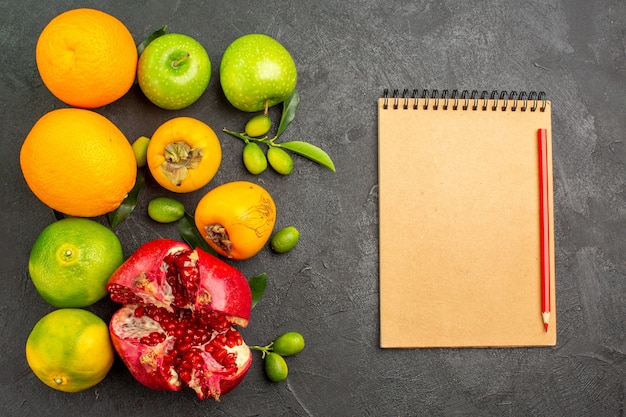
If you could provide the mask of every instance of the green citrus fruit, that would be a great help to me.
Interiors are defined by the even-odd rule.
[[[86,307],[103,298],[107,293],[105,286],[110,276],[123,262],[122,246],[117,236],[107,227],[90,219],[69,217],[55,222],[46,227],[36,240],[30,254],[28,266],[30,277],[37,290],[44,300],[56,307]]]
[[[137,162],[137,167],[141,168],[147,164],[147,150],[150,139],[145,136],[141,136],[135,140],[132,144],[132,148]]]
[[[289,356],[294,355],[298,353],[304,349],[305,344],[303,336],[297,332],[287,332],[277,338],[273,343],[272,347],[274,352],[282,356]]]
[[[272,124],[271,120],[266,114],[260,114],[253,117],[246,123],[245,128],[245,132],[248,136],[253,137],[260,137],[267,134],[271,128]]]
[[[161,223],[169,223],[177,221],[184,216],[185,210],[184,205],[180,202],[172,198],[166,197],[158,197],[151,200],[148,205],[148,215],[154,220]]]
[[[273,251],[277,253],[283,253],[287,252],[291,250],[295,247],[299,240],[299,231],[293,226],[288,226],[283,228],[274,234],[271,239],[270,244]]]
[[[267,159],[262,149],[256,142],[250,142],[245,145],[243,152],[243,161],[246,168],[251,174],[257,175],[263,172],[267,167]]]
[[[267,152],[267,158],[271,167],[278,173],[283,175],[287,175],[291,173],[294,166],[294,162],[291,156],[287,152],[282,149],[275,147],[270,147]]]
[[[114,351],[111,343],[107,324],[101,318],[86,310],[66,308],[56,310],[46,315],[36,323],[29,336],[26,343],[26,358],[29,366],[36,376],[47,385],[57,390],[68,392],[78,392],[94,386],[103,380],[114,362]]]
[[[282,356],[278,354],[273,352],[269,352],[265,358],[265,370],[266,374],[270,380],[274,382],[278,382],[282,381],[286,379],[288,375],[288,366],[286,362]]]

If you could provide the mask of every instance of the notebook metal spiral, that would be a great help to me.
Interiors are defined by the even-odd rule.
[[[445,88],[441,93],[436,89],[423,89],[419,95],[419,89],[413,89],[410,95],[408,89],[404,89],[400,95],[400,89],[394,89],[390,95],[389,89],[384,89],[383,96],[384,101],[383,108],[387,110],[390,106],[394,109],[400,108],[417,110],[421,107],[425,110],[437,110],[441,108],[446,111],[451,106],[452,110],[459,110],[459,105],[462,110],[470,109],[475,111],[479,109],[486,111],[491,103],[491,110],[496,111],[499,107],[503,112],[510,108],[511,111],[529,111],[534,112],[538,110],[542,112],[546,111],[547,101],[545,92],[525,91],[518,92],[514,91],[509,92],[493,90],[491,92],[484,90],[479,94],[478,90],[462,90],[459,95],[459,90],[455,89],[451,92]]]

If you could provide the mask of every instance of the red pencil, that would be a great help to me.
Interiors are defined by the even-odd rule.
[[[541,272],[541,312],[545,330],[547,333],[550,316],[551,306],[550,285],[551,281],[550,276],[550,241],[549,228],[548,171],[547,132],[546,128],[538,129],[539,168],[540,174],[540,240]]]

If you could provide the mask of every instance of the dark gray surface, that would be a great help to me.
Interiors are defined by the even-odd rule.
[[[462,415],[527,416],[623,416],[625,411],[626,250],[626,144],[626,4],[623,0],[575,1],[359,1],[154,1],[0,1],[2,155],[2,289],[0,299],[0,415],[5,416],[179,416],[188,415],[337,416]],[[169,393],[151,391],[136,383],[118,360],[103,383],[79,394],[56,393],[39,382],[27,367],[23,344],[36,320],[53,309],[38,296],[26,272],[29,250],[41,230],[55,219],[27,188],[19,169],[19,149],[32,124],[47,111],[64,106],[45,89],[36,71],[34,49],[39,32],[55,14],[79,6],[98,7],[118,17],[128,26],[137,42],[162,25],[197,38],[207,49],[213,64],[213,76],[207,93],[190,108],[175,112],[161,111],[146,101],[136,87],[118,102],[97,110],[115,122],[131,141],[141,135],[150,135],[164,120],[181,114],[196,117],[216,128],[240,129],[248,118],[225,102],[219,86],[218,68],[222,52],[231,41],[244,33],[259,32],[274,36],[290,50],[298,66],[301,108],[286,137],[309,140],[327,150],[337,165],[336,174],[298,158],[294,174],[283,178],[268,172],[257,179],[245,173],[240,160],[241,142],[220,133],[224,151],[224,163],[212,185],[237,179],[260,181],[275,197],[279,211],[278,226],[293,224],[301,230],[302,240],[296,251],[280,257],[266,249],[254,259],[236,264],[247,276],[267,271],[270,278],[265,297],[254,310],[250,326],[242,333],[249,344],[262,344],[286,330],[300,330],[308,341],[304,352],[288,360],[292,370],[286,383],[272,384],[265,379],[259,355],[245,381],[219,403],[198,401],[192,391]],[[376,100],[384,88],[456,88],[512,90],[545,90],[553,105],[553,128],[557,280],[558,344],[555,348],[388,350],[378,349],[377,147]],[[144,212],[150,197],[169,194],[149,181],[136,212],[116,230],[127,256],[143,242],[160,237],[179,237],[175,225],[155,225]],[[108,319],[115,306],[106,299],[90,309]],[[191,212],[203,192],[180,196]]]

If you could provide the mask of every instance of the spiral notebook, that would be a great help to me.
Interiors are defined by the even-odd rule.
[[[387,348],[552,346],[556,344],[556,313],[552,176],[551,104],[543,93],[416,90],[386,91],[378,101],[379,169],[380,346]],[[546,216],[540,216],[540,167],[537,133],[540,129],[547,133],[546,157],[547,208]],[[548,295],[542,301],[540,217],[548,217],[549,227],[548,240],[549,258],[545,263],[550,270]],[[542,319],[542,302],[550,302],[551,313],[547,332]]]

